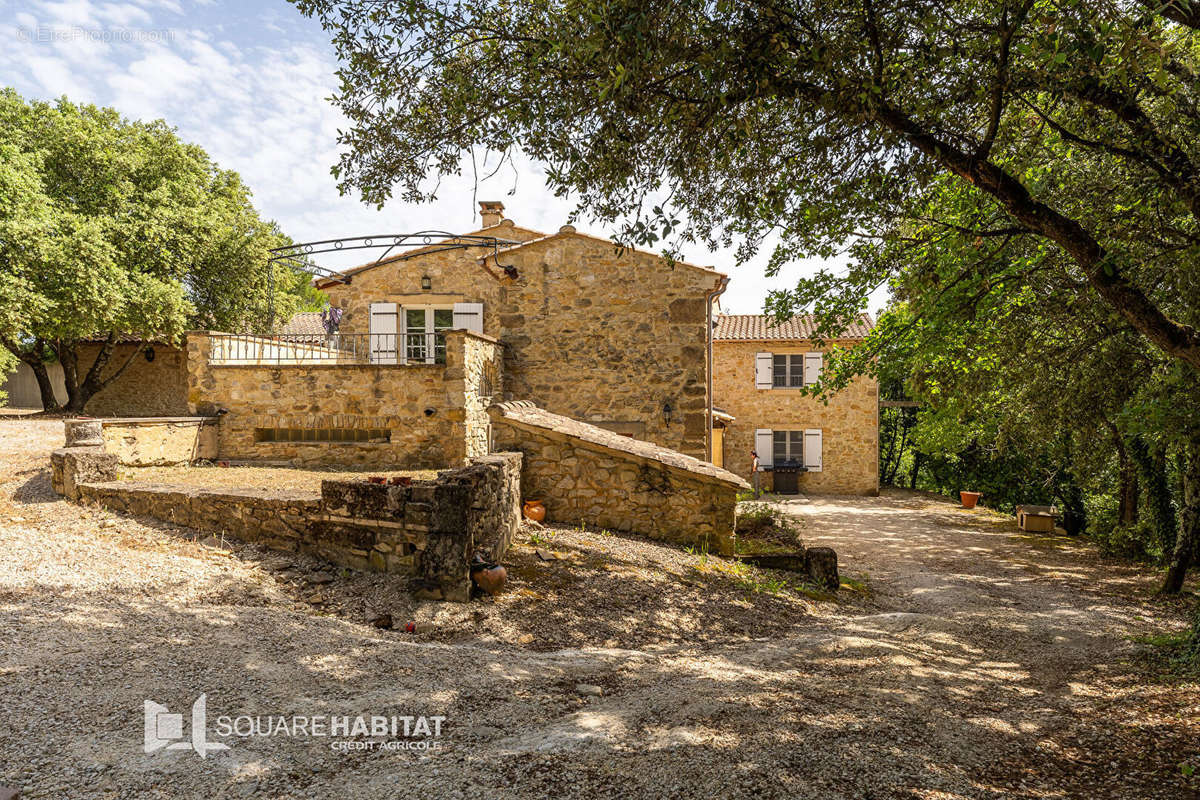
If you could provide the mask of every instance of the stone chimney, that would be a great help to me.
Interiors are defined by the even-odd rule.
[[[504,204],[499,201],[479,201],[480,214],[482,222],[481,227],[486,228],[498,225],[503,219]]]

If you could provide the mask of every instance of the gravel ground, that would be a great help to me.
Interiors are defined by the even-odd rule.
[[[1181,607],[1152,600],[1153,576],[1066,539],[1016,536],[1010,520],[907,494],[873,499],[810,499],[781,504],[800,520],[805,541],[838,549],[844,573],[864,580],[867,591],[846,589],[831,603],[773,573],[746,570],[719,559],[596,531],[525,529],[511,555],[509,592],[465,605],[411,604],[397,578],[349,573],[183,529],[64,503],[49,490],[45,455],[62,441],[60,420],[0,420],[0,784],[22,788],[27,798],[326,798],[427,797],[1176,798],[1200,796],[1177,765],[1200,757],[1200,686],[1153,678],[1135,636],[1181,627]],[[440,751],[335,751],[326,737],[231,738],[232,748],[201,760],[190,749],[143,754],[143,702],[149,698],[185,714],[200,692],[207,692],[210,741],[217,715],[445,715]],[[390,631],[367,624],[385,613],[395,622]]]

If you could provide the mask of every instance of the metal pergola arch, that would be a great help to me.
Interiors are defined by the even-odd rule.
[[[424,230],[419,232],[334,238],[293,244],[271,249],[268,264],[272,267],[268,271],[270,309],[268,323],[274,327],[274,265],[278,263],[313,276],[338,283],[349,284],[353,277],[340,271],[324,267],[314,262],[311,257],[324,253],[383,249],[382,253],[373,262],[353,268],[359,269],[376,265],[390,258],[404,259],[417,253],[404,253],[394,256],[393,251],[411,249],[425,253],[477,247],[489,249],[497,264],[510,279],[518,276],[515,266],[499,264],[499,251],[501,246],[516,245],[519,241],[481,235],[453,233],[435,230]]]

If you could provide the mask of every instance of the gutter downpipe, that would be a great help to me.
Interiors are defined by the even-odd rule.
[[[714,400],[713,395],[713,349],[714,333],[712,309],[714,300],[725,292],[731,279],[727,276],[721,276],[718,286],[706,295],[707,302],[706,307],[706,393],[707,397],[706,410],[706,424],[705,439],[707,460],[712,464],[712,436]]]

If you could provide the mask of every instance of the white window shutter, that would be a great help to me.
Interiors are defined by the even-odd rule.
[[[805,354],[804,361],[804,385],[811,385],[819,381],[823,367],[823,354],[819,352],[810,352]]]
[[[369,309],[369,343],[370,359],[372,363],[387,364],[397,364],[398,340],[397,331],[398,307],[396,303],[371,303]]]
[[[773,385],[773,357],[771,352],[758,352],[756,356],[755,368],[756,384],[756,389],[771,389]]]
[[[769,429],[757,429],[755,433],[755,452],[758,458],[758,463],[760,468],[773,466],[773,453],[774,443],[773,430]]]
[[[822,472],[822,429],[806,429],[804,433],[804,465],[809,472]]]
[[[466,330],[477,333],[483,334],[483,303],[454,303],[453,308],[453,328]]]

